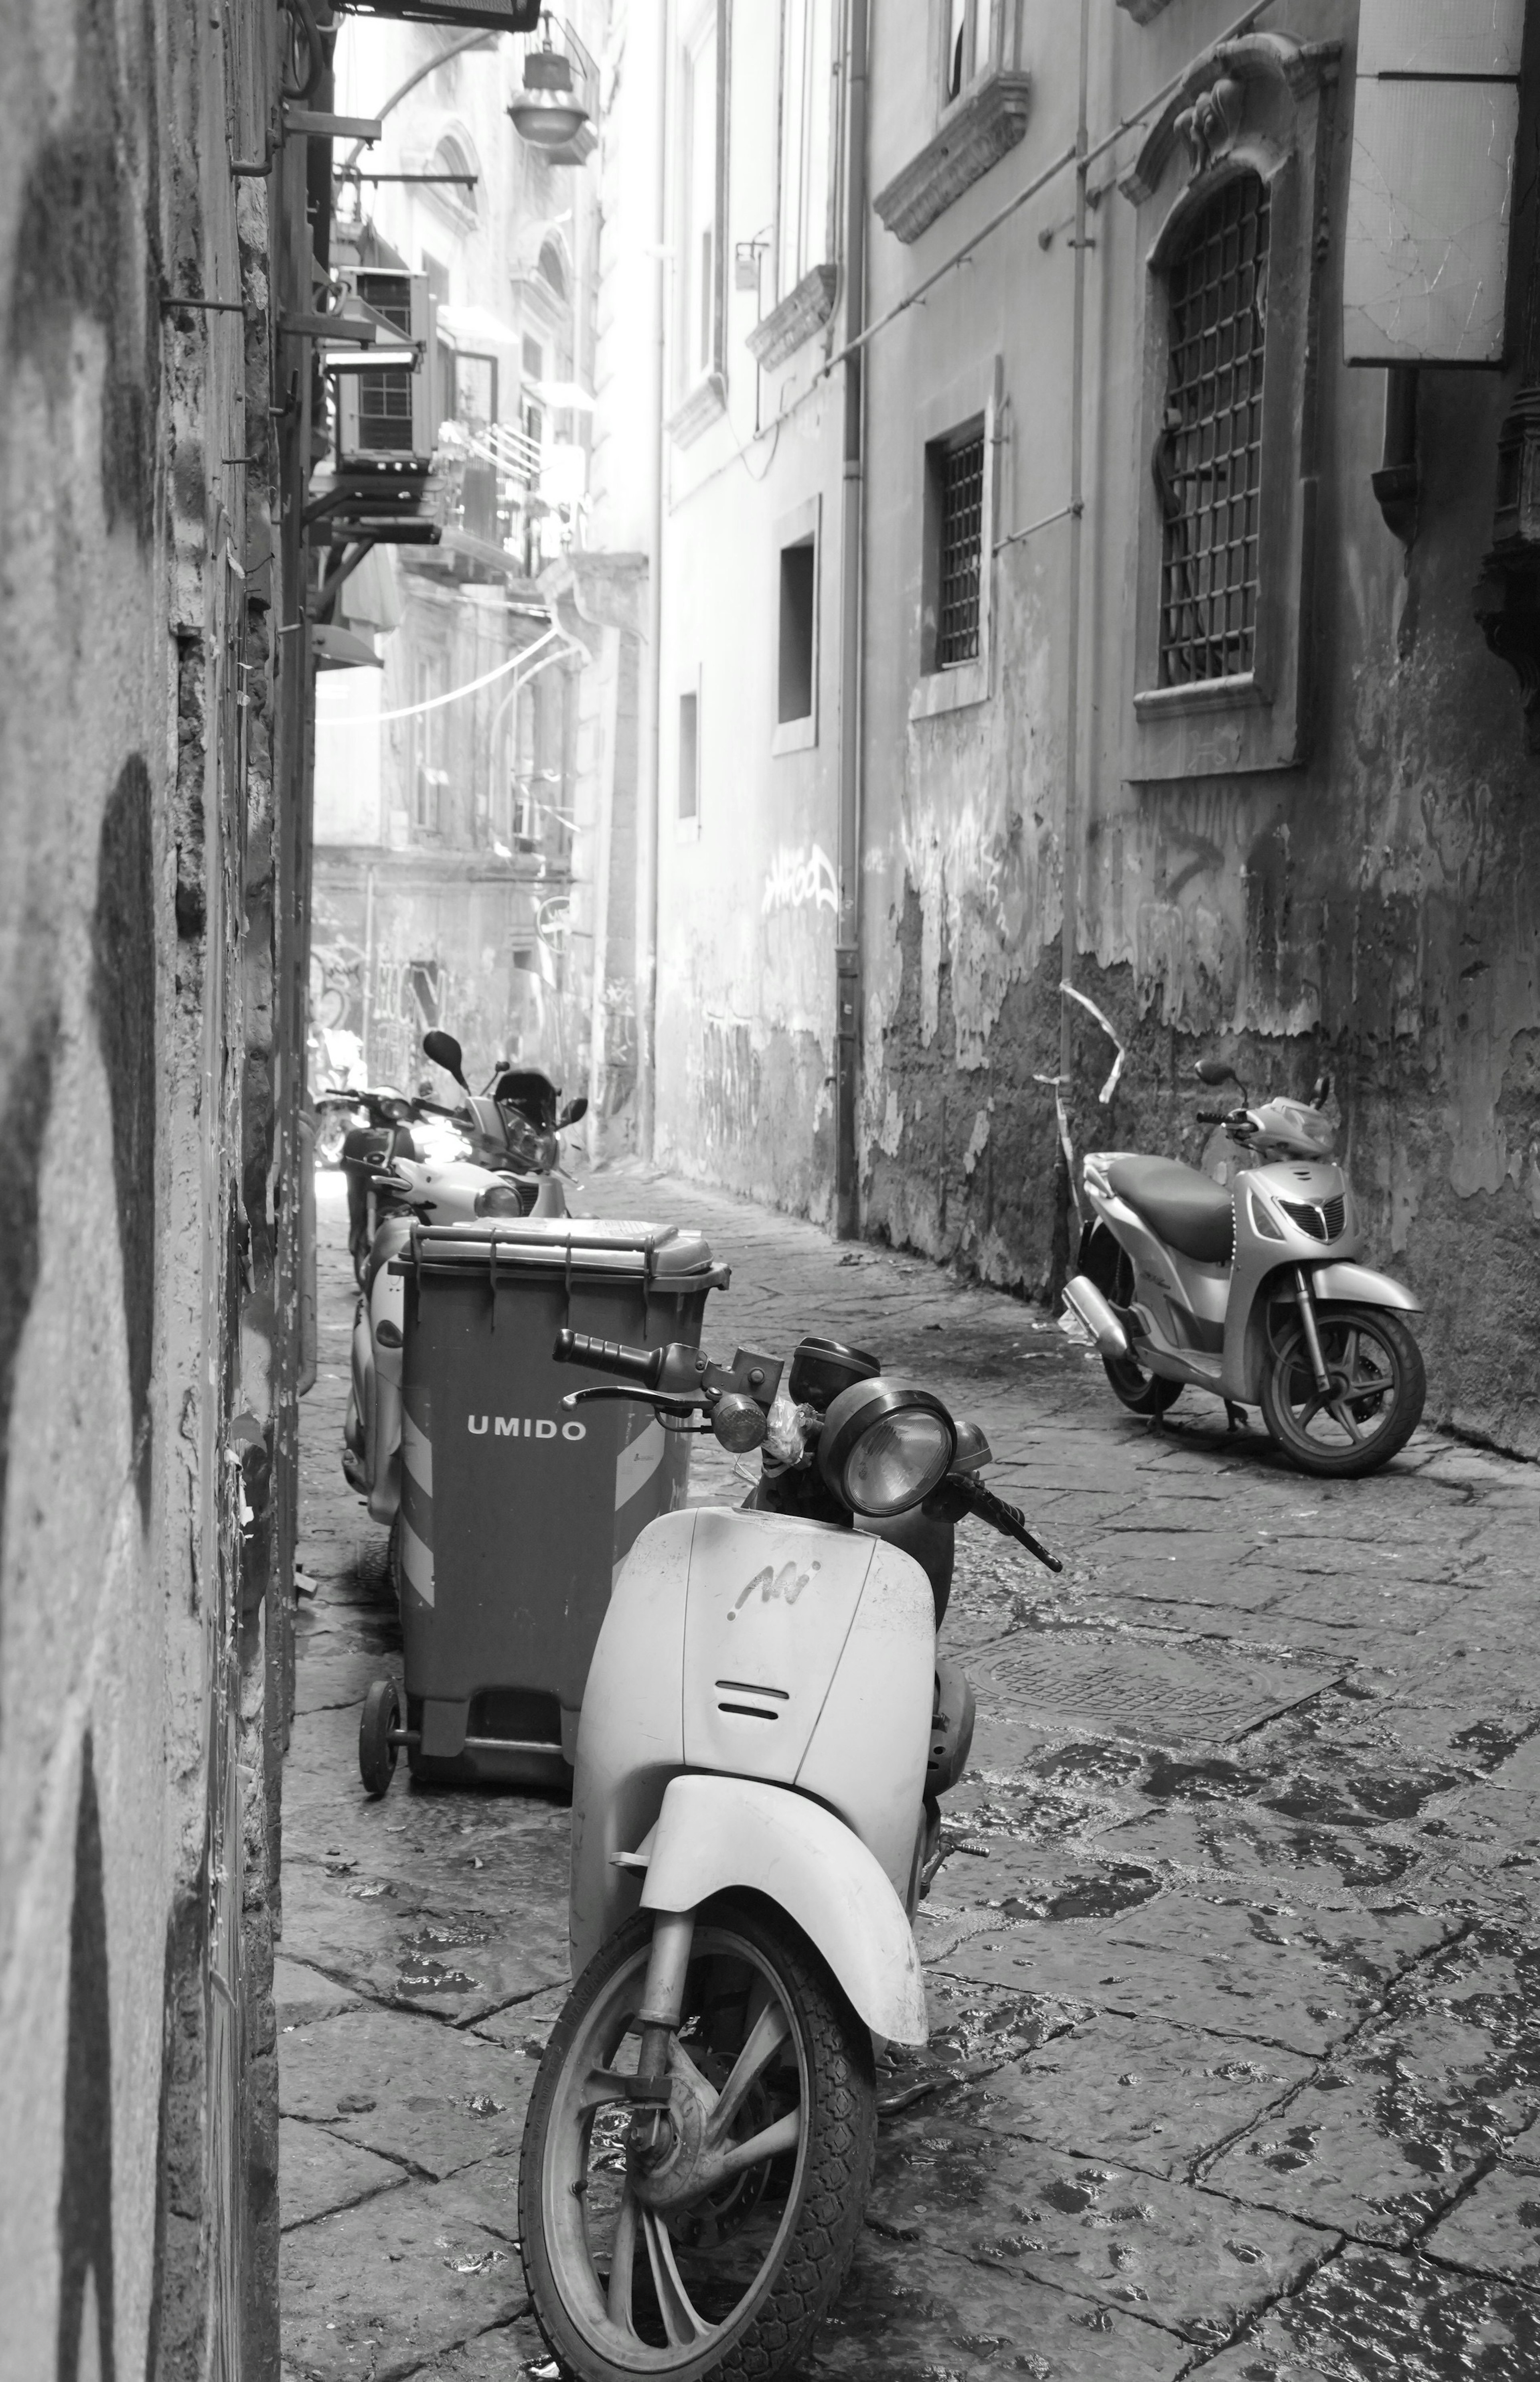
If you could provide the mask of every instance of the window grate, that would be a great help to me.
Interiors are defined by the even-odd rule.
[[[981,431],[942,451],[939,458],[940,495],[940,533],[936,665],[942,670],[976,659],[979,649],[980,596],[984,462],[984,437]]]
[[[1164,421],[1153,465],[1164,517],[1159,683],[1169,686],[1243,674],[1254,666],[1258,596],[1262,470],[1262,419],[1270,197],[1258,177],[1248,175],[1225,186],[1201,211],[1169,276],[1170,340]]]

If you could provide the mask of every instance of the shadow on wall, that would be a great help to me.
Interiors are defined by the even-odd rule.
[[[83,1742],[76,1836],[69,1959],[68,2008],[58,2225],[60,2262],[56,2374],[59,2382],[76,2382],[82,2373],[96,2373],[102,2382],[115,2382],[114,2319],[112,2084],[107,1934],[100,1816],[94,1775],[92,1738],[88,1731]]]

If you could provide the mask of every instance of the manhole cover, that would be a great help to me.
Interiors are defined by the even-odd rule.
[[[1176,1649],[1120,1636],[1049,1632],[1034,1636],[1027,1647],[1003,1651],[980,1669],[1003,1697],[1024,1711],[1143,1743],[1170,1744],[1225,1740],[1316,1693],[1338,1674],[1265,1658],[1221,1643]]]

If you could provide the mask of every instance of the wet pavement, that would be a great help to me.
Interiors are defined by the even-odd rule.
[[[586,1186],[590,1211],[701,1223],[735,1277],[708,1308],[707,1344],[788,1351],[807,1330],[868,1346],[984,1424],[997,1459],[989,1478],[1066,1560],[1057,1578],[977,1523],[965,1524],[944,1642],[974,1677],[979,1717],[969,1774],[945,1803],[947,1856],[918,1921],[933,2024],[928,2049],[886,2067],[877,2184],[851,2280],[806,2370],[808,2382],[1141,2382],[1533,2377],[1540,2369],[1540,1473],[1426,1432],[1369,1482],[1312,1483],[1190,1393],[1159,1428],[1118,1408],[1093,1357],[1025,1307],[884,1250],[835,1246],[809,1227],[690,1186],[610,1174]],[[291,2377],[515,2376],[542,2367],[515,2247],[517,2143],[535,2066],[565,1988],[566,1809],[538,1797],[393,1789],[371,1804],[357,1778],[358,1709],[369,1680],[400,1664],[383,1540],[339,1469],[352,1299],[339,1178],[322,1176],[321,1376],[303,1410],[299,1704],[285,1782],[284,1936],[279,1968],[285,2357]],[[692,1499],[742,1497],[728,1457],[697,1442]]]

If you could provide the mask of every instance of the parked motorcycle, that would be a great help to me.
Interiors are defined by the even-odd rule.
[[[1204,1085],[1237,1084],[1240,1103],[1228,1111],[1198,1111],[1198,1122],[1224,1127],[1224,1151],[1208,1173],[1160,1157],[1103,1152],[1086,1157],[1082,1179],[1090,1209],[1066,1301],[1097,1343],[1112,1389],[1133,1413],[1157,1417],[1191,1383],[1223,1397],[1230,1409],[1259,1406],[1268,1432],[1300,1470],[1326,1477],[1357,1477],[1381,1467],[1406,1443],[1422,1415],[1426,1389],[1422,1355],[1405,1318],[1420,1310],[1416,1295],[1393,1278],[1356,1262],[1367,1240],[1345,1171],[1331,1160],[1336,1132],[1324,1111],[1330,1078],[1320,1079],[1309,1103],[1275,1097],[1252,1109],[1244,1085],[1225,1062],[1205,1061],[1194,1071]]]
[[[500,1169],[511,1168],[550,1177],[553,1186],[561,1173],[559,1136],[581,1121],[587,1111],[587,1099],[580,1096],[561,1107],[557,1087],[540,1070],[513,1068],[499,1060],[482,1095],[472,1095],[464,1074],[462,1048],[454,1037],[435,1029],[423,1038],[424,1053],[450,1074],[464,1095],[462,1107],[450,1112],[466,1136],[470,1159]],[[565,1205],[536,1206],[534,1213],[565,1213]]]
[[[569,2382],[619,2382],[641,2373],[688,2382],[792,2372],[840,2287],[862,2223],[875,2143],[874,2038],[917,2045],[928,2028],[911,1918],[939,1854],[939,1795],[961,1774],[972,1732],[972,1699],[960,1671],[935,1654],[957,1518],[973,1512],[1058,1569],[1016,1513],[982,1485],[988,1442],[926,1389],[882,1377],[876,1358],[820,1339],[803,1340],[789,1366],[745,1349],[722,1367],[694,1346],[629,1347],[561,1332],[554,1355],[618,1378],[563,1399],[641,1398],[667,1429],[708,1429],[729,1451],[763,1450],[761,1477],[746,1508],[671,1512],[644,1529],[618,1578],[588,1675],[575,1756],[570,1923],[573,1986],[548,2041],[534,2087],[521,2153],[519,2228],[525,2279],[544,2339]]]

